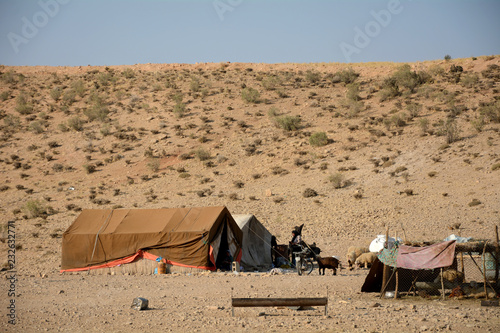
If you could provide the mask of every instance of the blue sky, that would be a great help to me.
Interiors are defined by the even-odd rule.
[[[283,0],[212,0],[202,1],[140,0],[0,0],[0,65],[40,65],[63,66],[94,65],[129,65],[143,63],[246,62],[282,63],[395,61],[406,62],[441,59],[448,54],[455,58],[500,54],[500,0],[309,0],[305,1]]]

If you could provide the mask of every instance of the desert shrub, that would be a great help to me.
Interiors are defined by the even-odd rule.
[[[126,68],[126,69],[122,71],[122,74],[125,78],[130,79],[135,77],[135,73],[133,69],[130,68]]]
[[[241,96],[244,101],[250,103],[258,103],[260,98],[260,93],[256,89],[249,87],[245,87],[247,88],[243,88],[241,92]]]
[[[281,116],[279,117],[275,117],[274,120],[275,126],[282,129],[286,131],[294,131],[299,129],[300,128],[301,118],[298,116]]]
[[[58,101],[61,97],[62,93],[61,89],[59,87],[55,87],[50,91],[50,95],[51,97],[54,101]]]
[[[76,80],[78,81],[74,81],[71,85],[72,89],[76,94],[82,98],[84,97],[86,90],[84,83],[82,80]]]
[[[62,101],[64,105],[72,105],[76,100],[76,93],[74,90],[70,89],[65,91],[62,97]]]
[[[193,92],[199,92],[201,88],[201,84],[198,78],[194,77],[191,79],[190,86],[190,90]]]
[[[341,188],[345,186],[345,178],[343,174],[341,173],[337,173],[330,175],[328,179],[335,189],[337,189]]]
[[[382,84],[382,89],[379,94],[380,102],[385,102],[383,101],[389,100],[401,95],[398,84],[396,79],[392,77],[389,77],[384,80]]]
[[[429,122],[428,118],[420,118],[418,122],[421,132],[422,135],[425,135],[427,133],[429,126]]]
[[[406,64],[402,66],[393,74],[393,76],[396,80],[399,86],[405,87],[413,93],[416,87],[422,83],[420,78],[418,74],[414,71],[411,71],[411,67],[407,64]]]
[[[209,152],[204,149],[200,147],[196,150],[194,152],[195,157],[199,159],[200,161],[204,161],[210,159],[211,157],[210,152]]]
[[[228,196],[229,199],[232,200],[237,200],[238,198],[238,197],[237,193],[230,193]]]
[[[395,127],[404,127],[406,124],[406,122],[403,116],[404,115],[399,114],[395,114],[391,116],[390,120],[392,124],[394,124]]]
[[[305,79],[309,82],[313,84],[317,83],[318,82],[321,80],[321,75],[320,73],[316,71],[308,70],[305,75]]]
[[[479,113],[484,116],[490,121],[496,123],[500,123],[500,100],[496,100],[498,101],[490,103],[484,105],[479,108]]]
[[[482,132],[483,129],[485,125],[485,121],[483,116],[481,116],[471,121],[471,124],[474,129],[479,133]]]
[[[350,118],[349,119],[357,117],[364,107],[364,103],[361,101],[351,100],[347,99],[343,105],[346,109],[346,115],[345,113],[346,118]]]
[[[173,111],[174,115],[178,118],[183,118],[186,113],[186,105],[183,103],[181,102],[174,105]]]
[[[432,65],[431,65],[428,70],[430,74],[430,75],[435,76],[442,76],[445,74],[445,70],[440,66],[436,64]]]
[[[329,166],[328,162],[322,162],[319,168],[321,170],[327,170],[328,168],[328,164]]]
[[[45,129],[42,122],[40,121],[32,121],[29,126],[29,130],[36,134],[40,134],[44,132],[45,130]]]
[[[269,117],[274,118],[272,117],[277,117],[279,114],[279,110],[275,107],[271,107],[268,111],[268,113],[267,113]]]
[[[309,138],[309,143],[313,146],[320,147],[318,146],[323,146],[329,143],[328,138],[325,132],[315,132],[317,133],[313,133]]]
[[[28,102],[28,97],[26,93],[22,91],[17,97],[16,100],[16,105],[15,110],[19,113],[23,115],[28,115],[32,113],[33,111],[33,106],[32,104]]]
[[[353,83],[359,77],[359,73],[355,72],[352,68],[348,68],[337,72],[334,74],[333,78],[334,84],[337,80],[341,82],[342,82],[347,85]]]
[[[19,117],[11,114],[9,114],[3,119],[5,127],[10,130],[14,130],[19,128],[21,124],[21,121]]]
[[[22,211],[29,217],[27,218],[35,218],[40,217],[46,214],[47,212],[47,208],[40,201],[36,200],[30,200],[22,207]]]
[[[307,198],[308,197],[314,197],[318,195],[318,194],[315,190],[310,188],[306,188],[303,193],[303,196]]]
[[[158,158],[150,158],[149,162],[147,163],[147,167],[153,172],[158,172],[160,168],[160,159]]]
[[[411,118],[419,117],[418,116],[420,112],[421,112],[423,107],[421,104],[417,103],[411,103],[407,104],[406,108],[408,111]]]
[[[10,91],[2,91],[4,92],[0,93],[0,99],[1,101],[5,101],[10,98],[11,94]]]
[[[282,83],[279,77],[272,75],[265,77],[261,82],[262,87],[266,90],[274,90],[279,86],[282,84]]]
[[[492,165],[491,170],[493,171],[500,170],[500,163],[496,163]]]
[[[99,120],[99,121],[103,122],[108,120],[109,109],[108,108],[102,101],[96,101],[98,102],[94,103],[91,107],[84,110],[84,115],[87,116],[89,121],[91,122],[95,120]]]
[[[360,99],[359,92],[359,84],[353,83],[351,83],[347,85],[347,87],[346,98],[349,100],[357,101]]]
[[[80,118],[77,116],[74,117],[69,119],[68,122],[68,126],[74,130],[77,131],[82,131],[83,129],[84,121]]]
[[[83,167],[87,174],[90,174],[96,171],[96,166],[93,164],[87,164],[83,165]]]
[[[479,81],[479,77],[478,74],[474,73],[469,73],[471,74],[465,74],[465,75],[461,77],[461,82],[465,87],[470,88],[474,87]]]
[[[444,60],[449,61],[453,58],[448,54],[444,56]]]
[[[460,130],[459,130],[457,122],[453,119],[447,119],[442,128],[442,131],[446,138],[446,143],[450,144],[459,140],[459,136]]]

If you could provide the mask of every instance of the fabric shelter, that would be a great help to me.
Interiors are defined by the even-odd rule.
[[[84,210],[63,234],[62,241],[62,254],[61,271],[68,271],[87,270],[104,266],[111,267],[113,263],[120,264],[129,258],[139,255],[150,258],[161,257],[167,264],[210,270],[215,270],[221,260],[223,260],[228,250],[236,261],[241,259],[242,232],[229,212],[226,207],[195,207],[189,208],[142,209],[92,209]]]
[[[272,267],[271,244],[271,239],[272,235],[254,215],[249,214],[247,215],[233,215],[233,217],[243,233],[243,239],[242,248],[243,252],[240,264],[245,271],[262,270],[267,270]]]

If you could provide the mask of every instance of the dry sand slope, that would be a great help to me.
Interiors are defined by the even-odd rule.
[[[500,106],[499,97],[500,56],[407,64],[386,63],[348,64],[248,64],[144,65],[109,67],[0,67],[0,208],[2,212],[2,264],[8,267],[8,220],[15,221],[16,299],[17,326],[9,326],[6,319],[10,302],[8,272],[2,272],[1,328],[12,331],[65,330],[97,331],[168,330],[348,330],[402,331],[434,330],[481,331],[498,329],[498,309],[480,308],[476,302],[420,302],[413,304],[376,299],[371,295],[357,294],[366,272],[342,273],[337,277],[243,274],[239,276],[217,274],[182,276],[113,276],[59,275],[61,235],[83,208],[137,207],[142,208],[224,205],[234,214],[252,213],[283,243],[288,242],[293,226],[305,223],[304,240],[317,243],[326,255],[343,255],[350,244],[365,244],[388,227],[411,240],[439,240],[453,233],[480,238],[493,238],[493,229],[500,221]],[[228,301],[231,287],[245,295],[284,295],[296,290],[302,295],[323,295],[327,285],[331,294],[330,317],[323,317],[320,312],[295,312],[285,309],[265,309],[266,316],[257,316],[263,309],[237,310],[238,316],[231,319]],[[135,296],[150,298],[153,310],[139,313],[128,309]],[[377,301],[383,306],[370,307]]]

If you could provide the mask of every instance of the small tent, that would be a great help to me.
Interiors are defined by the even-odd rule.
[[[196,208],[144,209],[95,209],[83,210],[70,227],[63,233],[61,271],[75,271],[111,267],[134,261],[138,256],[154,260],[161,257],[167,264],[208,270],[215,270],[225,258],[228,251],[235,260],[239,261],[241,256],[242,232],[226,207],[200,207]]]
[[[243,236],[241,265],[245,271],[263,270],[267,270],[272,267],[271,246],[271,239],[272,235],[254,215],[233,215],[233,217],[243,233]]]

